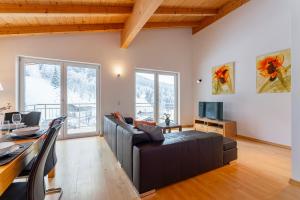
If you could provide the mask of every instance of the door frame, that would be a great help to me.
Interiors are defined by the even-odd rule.
[[[154,105],[154,119],[158,124],[159,122],[159,75],[173,75],[175,78],[175,86],[174,84],[175,90],[175,114],[174,118],[176,122],[176,123],[180,124],[180,77],[180,73],[178,72],[168,71],[149,69],[141,68],[137,68],[135,69],[134,80],[134,115],[136,119],[136,73],[145,73],[154,74],[154,95],[155,100]]]
[[[52,64],[56,64],[60,66],[61,78],[60,76],[61,85],[60,102],[61,106],[60,115],[67,115],[67,66],[71,64],[73,67],[77,67],[92,68],[96,69],[96,131],[92,132],[75,134],[67,134],[67,125],[68,121],[65,122],[66,126],[63,126],[61,134],[57,138],[61,140],[64,139],[68,139],[86,137],[95,136],[100,135],[101,129],[101,69],[101,65],[99,64],[74,61],[64,60],[45,58],[25,56],[17,56],[17,77],[16,82],[17,88],[17,100],[16,104],[18,110],[24,111],[25,103],[25,88],[24,69],[24,65],[29,62],[40,63],[45,64],[46,63]]]

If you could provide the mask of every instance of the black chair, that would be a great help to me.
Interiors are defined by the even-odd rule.
[[[25,125],[30,127],[33,126],[38,126],[40,122],[41,114],[41,112],[39,112],[33,111],[35,112],[30,112],[26,114],[22,114],[22,121]]]
[[[55,166],[57,162],[56,149],[56,142],[52,145],[51,150],[49,156],[48,156],[45,168],[45,171],[44,175],[46,176]],[[52,121],[49,125],[49,127],[52,127],[57,125],[58,124],[64,123],[67,117],[66,116],[62,116],[62,117],[57,118],[53,120]],[[48,191],[53,190],[55,189],[48,189]],[[55,188],[58,189],[59,191],[59,188]]]
[[[8,112],[10,113],[5,113],[4,117],[4,121],[10,121],[8,122],[13,123],[12,120],[13,113],[14,114],[20,114],[20,112]]]
[[[44,171],[47,159],[49,155],[51,148],[55,142],[62,124],[57,124],[51,128],[46,139],[45,140],[41,149],[37,156],[37,158],[34,163],[30,174],[27,182],[22,182],[12,183],[8,189],[4,193],[0,198],[0,200],[44,200],[46,195],[44,179]]]
[[[44,171],[44,176],[47,176],[49,173],[55,166],[57,162],[56,149],[56,140],[51,147],[51,149],[49,155],[48,155]],[[25,168],[21,173],[18,178],[27,178],[32,170],[33,163],[35,162],[36,158],[36,156]],[[63,124],[67,117],[66,116],[62,116],[53,120],[52,121],[49,125],[48,133],[47,134],[51,131],[51,129],[57,125],[62,124]],[[62,192],[62,188],[51,188],[46,190],[49,193],[58,193]]]

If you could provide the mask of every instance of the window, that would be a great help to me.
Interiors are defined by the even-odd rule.
[[[172,122],[177,123],[178,121],[178,77],[177,73],[163,72],[158,71],[142,70],[140,69],[136,71],[135,78],[135,116],[137,120],[155,121],[161,124],[164,120],[164,114],[170,114],[170,118]]]
[[[44,128],[48,126],[49,122],[53,119],[61,115],[66,115],[68,116],[65,128],[59,137],[63,138],[80,137],[85,136],[96,135],[99,131],[98,120],[99,116],[99,66],[90,64],[62,61],[21,57],[19,70],[20,72],[20,85],[19,89],[20,97],[19,105],[21,111],[25,112],[34,111],[42,112],[40,126]]]

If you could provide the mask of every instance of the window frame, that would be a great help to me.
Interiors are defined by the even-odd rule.
[[[97,88],[96,89],[96,103],[97,107],[96,114],[96,132],[84,132],[77,134],[72,135],[68,133],[67,129],[67,125],[63,127],[62,134],[61,133],[58,138],[61,139],[67,139],[84,137],[95,136],[101,134],[101,115],[102,117],[101,108],[101,65],[94,63],[88,63],[76,61],[63,60],[47,58],[43,58],[26,56],[18,56],[17,59],[17,86],[16,90],[17,100],[16,104],[19,111],[24,111],[25,107],[25,63],[56,64],[60,66],[60,71],[61,75],[60,79],[61,85],[60,100],[61,108],[60,115],[66,115],[67,113],[67,67],[69,66],[89,68],[95,69],[97,78],[96,79]],[[67,120],[65,123],[67,124]]]
[[[166,71],[149,69],[141,68],[136,68],[134,76],[134,117],[136,118],[136,92],[136,74],[139,73],[143,73],[154,74],[154,118],[155,122],[159,123],[159,75],[165,75],[174,76],[174,82],[175,100],[175,104],[174,106],[175,108],[174,123],[180,124],[180,91],[179,87],[180,79],[180,73],[178,72]]]

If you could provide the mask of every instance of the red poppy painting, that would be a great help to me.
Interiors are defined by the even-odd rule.
[[[257,71],[257,93],[275,93],[290,92],[291,88],[291,62],[290,49],[285,50],[269,54],[257,57],[256,67]]]
[[[232,62],[226,64],[214,67],[213,66],[212,75],[212,93],[213,95],[228,94],[233,94],[234,92],[234,63]]]

